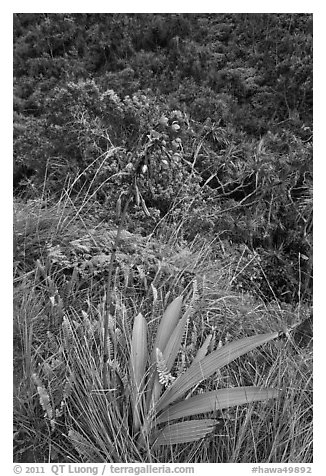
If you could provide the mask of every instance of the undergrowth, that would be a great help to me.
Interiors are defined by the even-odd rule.
[[[178,226],[161,223],[162,232],[159,241],[154,235],[144,236],[124,230],[114,263],[113,294],[109,317],[108,349],[110,354],[108,364],[111,385],[108,392],[102,385],[103,331],[108,267],[116,232],[115,224],[107,221],[101,223],[82,212],[81,206],[64,199],[54,206],[41,201],[16,202],[14,226],[15,247],[14,266],[14,460],[18,462],[155,462],[187,463],[206,462],[278,462],[307,463],[312,461],[312,354],[310,330],[302,336],[288,330],[308,321],[310,310],[307,305],[300,302],[294,307],[276,300],[268,302],[233,285],[247,269],[242,260],[243,252],[237,254],[219,239],[210,241],[195,237],[189,244],[182,239],[182,222]],[[180,374],[190,364],[208,335],[213,335],[209,345],[211,351],[237,339],[261,333],[283,330],[286,334],[236,360],[193,389],[193,395],[218,388],[254,385],[280,388],[280,398],[227,409],[216,413],[217,424],[213,432],[198,442],[152,448],[148,445],[138,447],[132,433],[131,389],[128,374],[132,328],[135,317],[139,312],[146,318],[149,331],[148,342],[153,342],[159,322],[167,305],[180,294],[186,297],[191,292],[197,295],[172,375]]]

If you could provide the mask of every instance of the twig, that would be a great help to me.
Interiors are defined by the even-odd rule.
[[[112,285],[113,267],[116,255],[129,206],[134,197],[136,202],[140,200],[145,213],[149,216],[149,214],[146,205],[139,192],[137,184],[137,176],[141,173],[143,173],[143,168],[148,161],[148,152],[153,145],[151,144],[145,147],[145,151],[138,157],[134,166],[134,170],[130,184],[129,189],[124,207],[121,216],[115,240],[114,240],[109,264],[108,273],[104,318],[104,332],[103,355],[103,360],[102,377],[104,390],[108,390],[109,388],[107,365],[108,360],[110,356],[109,353],[108,339],[109,333],[109,316],[112,305],[112,299],[113,287]]]
[[[103,384],[104,390],[108,390],[108,381],[107,362],[109,358],[108,339],[109,325],[109,317],[110,311],[112,304],[112,289],[111,282],[112,284],[113,267],[116,255],[125,221],[129,205],[133,197],[132,191],[130,191],[125,204],[123,210],[115,239],[113,244],[112,251],[109,264],[108,273],[106,296],[104,319],[104,337],[103,368]]]

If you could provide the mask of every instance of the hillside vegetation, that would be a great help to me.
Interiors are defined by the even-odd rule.
[[[306,14],[14,14],[14,460],[22,462],[312,462],[312,16]],[[199,421],[177,411],[183,400],[192,408],[218,389],[228,394],[229,403],[210,411],[203,405]],[[190,390],[181,386],[184,371],[194,376],[197,362],[212,370]],[[162,426],[175,412],[180,421],[172,425]],[[222,360],[224,349],[233,349],[228,361]],[[181,433],[195,434],[195,443]],[[251,394],[254,388],[261,388],[259,396]],[[240,392],[230,405],[232,392]]]

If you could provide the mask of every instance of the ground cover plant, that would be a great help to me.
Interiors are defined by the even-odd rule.
[[[279,462],[312,463],[312,187],[311,16],[302,14],[195,14],[142,15],[98,14],[18,14],[14,16],[14,400],[14,460],[18,462]]]
[[[203,453],[194,445],[187,444],[187,451],[181,445],[156,450],[151,442],[136,443],[135,437],[139,391],[130,378],[133,373],[131,355],[137,351],[137,345],[146,354],[139,327],[149,326],[148,344],[154,341],[158,325],[170,300],[175,297],[169,306],[181,308],[181,299],[177,296],[181,289],[194,296],[178,326],[179,346],[175,347],[177,361],[171,374],[167,358],[159,356],[161,377],[166,383],[174,377],[185,378],[183,371],[192,366],[205,351],[228,352],[228,345],[237,345],[243,338],[259,340],[261,334],[276,337],[280,331],[294,328],[308,317],[309,308],[303,305],[296,309],[278,304],[271,306],[252,297],[238,294],[232,290],[232,268],[217,267],[209,248],[193,244],[193,250],[178,247],[172,240],[164,248],[152,247],[139,235],[127,235],[122,241],[115,268],[113,300],[109,314],[108,357],[109,392],[104,391],[102,370],[106,280],[100,276],[107,273],[115,233],[109,228],[92,231],[78,239],[72,233],[64,245],[62,241],[64,223],[53,220],[60,231],[60,244],[44,248],[44,266],[39,261],[28,273],[18,270],[15,282],[15,439],[15,454],[20,460],[77,461],[177,461],[298,461],[302,458],[311,458],[312,407],[311,394],[311,352],[309,333],[303,346],[294,330],[286,336],[219,370],[217,361],[211,369],[215,373],[204,381],[195,382],[194,389],[188,388],[188,398],[180,403],[205,398],[206,391],[212,398],[211,405],[203,409],[207,415],[213,411],[208,434],[202,442]],[[212,395],[216,388],[221,392],[226,391],[227,409],[219,408]],[[51,237],[53,222],[42,230],[44,243]],[[278,396],[273,403],[248,404],[252,400],[273,397]],[[127,247],[131,245],[137,248],[137,261],[125,253]],[[232,393],[239,387],[244,389],[240,400],[232,400]],[[231,403],[246,403],[246,409],[231,410]],[[26,448],[26,441],[38,441],[32,448]],[[61,211],[58,215],[67,220],[66,214]],[[268,387],[276,389],[269,391],[259,389]],[[78,234],[80,227],[70,229]],[[47,210],[41,209],[40,213],[48,214]],[[146,371],[139,377],[141,383]],[[295,415],[292,425],[287,424]],[[23,241],[28,244],[28,234]]]

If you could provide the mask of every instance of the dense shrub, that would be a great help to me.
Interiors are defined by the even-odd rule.
[[[134,218],[132,228],[148,232],[164,216],[169,216],[170,223],[182,220],[185,235],[190,239],[200,233],[259,250],[264,263],[263,270],[270,277],[276,296],[284,295],[284,286],[294,287],[303,279],[308,296],[311,290],[312,204],[312,76],[311,71],[312,15],[287,14],[15,14],[14,19],[14,151],[15,193],[33,199],[42,194],[61,196],[63,188],[76,198],[88,197],[87,202],[94,210],[104,206],[98,216],[114,215],[114,204],[132,189],[135,173],[141,198],[132,203],[130,210]],[[278,283],[277,270],[286,269],[285,284]],[[298,255],[307,257],[307,265],[297,270]],[[143,202],[150,211],[151,218],[143,216]],[[145,166],[144,174],[134,169],[137,165]],[[274,261],[273,252],[281,258]]]

